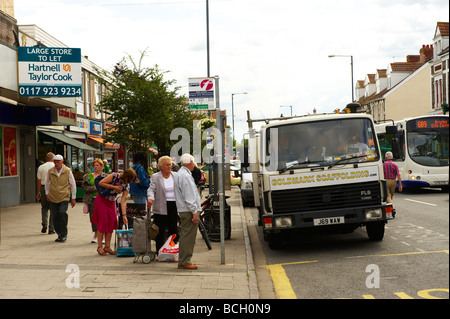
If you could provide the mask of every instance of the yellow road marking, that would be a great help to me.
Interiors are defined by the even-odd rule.
[[[442,298],[436,297],[431,295],[430,292],[439,291],[445,292],[449,293],[449,289],[428,289],[426,290],[422,290],[418,292],[418,296],[427,299],[444,299],[446,298]]]
[[[269,272],[273,282],[276,294],[278,299],[298,299],[295,293],[283,267],[285,265],[293,265],[297,264],[314,263],[319,261],[315,260],[313,261],[309,261],[286,263],[272,265],[268,265],[260,266],[266,268]],[[445,253],[449,254],[449,250],[441,250],[439,251],[429,251],[419,252],[401,253],[393,254],[375,255],[371,255],[371,257],[379,256],[380,257],[396,256],[413,255],[427,254],[434,253]],[[400,292],[393,293],[402,299],[410,299],[411,297],[404,293]],[[363,295],[363,299],[374,299],[374,295]],[[429,296],[428,291],[422,294]],[[356,256],[359,257],[370,257],[368,256]],[[347,257],[350,258],[356,258],[354,257]],[[448,290],[443,290],[448,292]]]
[[[445,253],[449,254],[449,250],[442,250],[440,251],[432,251],[416,252],[404,253],[392,254],[378,255],[382,257],[393,256],[412,255],[426,254],[435,253]]]
[[[283,266],[286,265],[301,264],[318,262],[316,261],[306,261],[302,262],[297,262],[280,264],[261,266],[268,269],[273,282],[276,294],[278,299],[297,299],[296,295],[292,288],[289,278],[287,276]]]
[[[395,292],[394,294],[400,298],[401,299],[414,299],[414,298],[403,292]]]

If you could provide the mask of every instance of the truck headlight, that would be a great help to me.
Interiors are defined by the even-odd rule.
[[[380,208],[376,208],[378,209],[366,209],[365,212],[365,219],[369,220],[372,219],[378,219],[382,218],[382,209]]]
[[[292,225],[292,220],[290,216],[285,216],[287,217],[279,217],[275,218],[275,227],[280,228],[287,227],[291,227]]]

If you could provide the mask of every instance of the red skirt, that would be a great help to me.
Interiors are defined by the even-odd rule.
[[[102,233],[113,233],[118,227],[118,223],[116,211],[116,205],[115,201],[111,201],[105,198],[98,194],[96,197],[94,204],[94,209],[92,218],[91,222],[97,226],[97,230]]]

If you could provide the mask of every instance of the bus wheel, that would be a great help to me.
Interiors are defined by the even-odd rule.
[[[385,230],[385,223],[386,222],[383,221],[379,222],[373,222],[366,224],[366,229],[369,239],[375,241],[380,241],[383,239]]]

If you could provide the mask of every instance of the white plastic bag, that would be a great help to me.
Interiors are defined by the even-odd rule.
[[[176,238],[176,234],[172,234],[167,240],[164,245],[160,248],[158,256],[158,260],[161,261],[165,261],[174,262],[178,261],[179,253],[179,245],[178,243],[174,244],[174,239]]]

